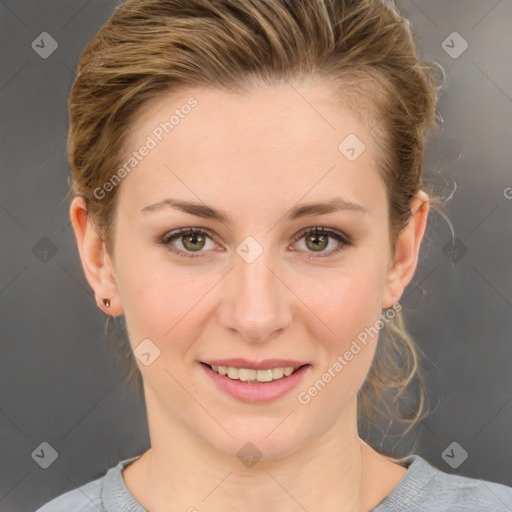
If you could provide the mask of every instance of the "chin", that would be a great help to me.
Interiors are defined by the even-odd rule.
[[[294,427],[291,422],[292,413],[289,418],[283,421],[286,414],[278,418],[265,418],[260,421],[248,417],[245,422],[240,417],[236,420],[237,425],[226,425],[226,429],[233,437],[229,436],[224,430],[216,439],[209,438],[205,440],[212,448],[230,457],[237,457],[241,462],[250,461],[245,465],[250,466],[251,461],[273,461],[285,458],[299,449],[302,445],[307,443],[306,439],[301,437]]]

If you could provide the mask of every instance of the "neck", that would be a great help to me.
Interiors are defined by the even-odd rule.
[[[348,409],[346,416],[335,423],[333,428],[303,443],[300,447],[291,447],[288,453],[269,452],[266,438],[253,441],[253,445],[268,448],[261,450],[261,458],[253,452],[253,462],[248,459],[243,462],[236,453],[247,443],[247,439],[227,439],[226,449],[220,450],[193,434],[188,426],[173,420],[164,414],[151,414],[152,406],[148,410],[152,447],[122,473],[125,483],[138,502],[153,512],[166,512],[170,510],[188,510],[233,511],[242,509],[251,512],[293,510],[322,510],[326,512],[351,512],[369,510],[384,498],[369,490],[375,487],[375,452],[358,437],[355,402]],[[291,434],[284,429],[284,439]]]

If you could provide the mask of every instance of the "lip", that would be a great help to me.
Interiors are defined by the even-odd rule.
[[[201,361],[211,366],[224,366],[228,367],[252,369],[260,370],[281,367],[292,367],[297,368],[309,363],[302,361],[279,359],[268,359],[257,362],[242,358],[231,358],[227,359],[221,359],[205,361]]]
[[[233,380],[226,376],[223,376],[213,371],[208,364],[201,362],[200,365],[203,370],[219,389],[231,397],[237,400],[248,403],[261,404],[275,401],[289,393],[297,386],[312,367],[311,364],[306,364],[298,369],[289,376],[273,381],[264,383]],[[282,366],[283,360],[269,360],[258,363],[267,365],[269,361],[275,365],[275,361],[279,361],[278,366]],[[222,364],[219,366],[233,366],[235,361],[240,361],[242,360],[222,360],[223,362],[229,361],[231,364]],[[299,366],[298,362],[284,361],[287,366]],[[264,366],[266,367],[261,369],[269,368],[269,366]],[[248,362],[245,360],[244,365]]]

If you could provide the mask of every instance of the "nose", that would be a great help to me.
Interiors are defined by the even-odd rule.
[[[222,325],[229,330],[235,331],[249,342],[263,342],[273,337],[290,325],[293,316],[292,305],[289,300],[291,293],[281,279],[278,272],[273,268],[277,266],[268,251],[264,251],[255,261],[249,263],[235,253],[234,260],[234,269],[228,274],[229,283],[219,309],[219,318]]]

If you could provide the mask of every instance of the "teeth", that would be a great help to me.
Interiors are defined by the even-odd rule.
[[[295,367],[280,367],[269,369],[260,370],[220,366],[212,365],[212,369],[217,373],[233,380],[238,380],[247,382],[252,381],[265,382],[269,382],[283,378],[283,376],[289,376],[295,371]]]

